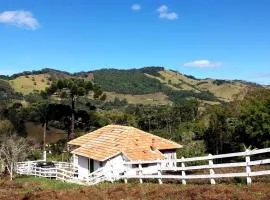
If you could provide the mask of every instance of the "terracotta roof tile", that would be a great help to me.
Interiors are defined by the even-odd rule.
[[[159,150],[175,149],[182,148],[182,146],[172,141],[156,136],[133,127],[116,125],[109,125],[89,133],[68,142],[69,145],[75,145],[80,147],[71,152],[72,153],[91,158],[96,160],[103,161],[118,154],[122,153],[130,160],[145,160],[164,159],[164,156]]]

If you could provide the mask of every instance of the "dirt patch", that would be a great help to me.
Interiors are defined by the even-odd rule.
[[[28,137],[29,138],[35,141],[35,143],[39,144],[43,142],[43,128],[41,124],[36,124],[32,122],[26,122],[25,125]],[[57,142],[58,140],[63,139],[66,137],[65,131],[60,129],[52,128],[54,127],[49,127],[49,128],[47,131],[46,140],[47,144],[53,144]]]
[[[270,184],[254,184],[250,186],[242,185],[217,185],[213,186],[209,185],[188,185],[184,186],[175,184],[166,184],[162,185],[154,184],[105,184],[107,185],[94,186],[67,190],[37,191],[24,194],[21,195],[11,194],[5,199],[18,199],[31,200],[38,199],[42,200],[55,199],[61,199],[65,200],[74,199],[78,199],[82,200],[89,199],[95,200],[108,199],[116,200],[121,199],[169,199],[199,200],[203,199],[212,200],[222,200],[233,199],[254,200],[252,199],[261,200],[270,200]],[[0,198],[1,200],[1,193]]]
[[[270,183],[265,183],[259,182],[248,185],[244,183],[238,184],[222,184],[212,185],[204,183],[205,184],[193,184],[188,182],[185,186],[179,183],[172,183],[168,184],[166,183],[161,185],[153,183],[146,183],[141,184],[130,181],[128,184],[118,183],[105,183],[95,186],[81,186],[44,178],[26,177],[18,177],[13,181],[9,181],[8,177],[0,177],[0,200],[4,199],[13,200],[52,200],[57,199],[70,200],[87,200],[85,199],[97,200],[108,199],[112,200],[125,199],[152,199],[159,200],[163,199],[180,200],[200,200],[204,199],[211,200],[225,200],[229,199],[252,200],[270,200]]]

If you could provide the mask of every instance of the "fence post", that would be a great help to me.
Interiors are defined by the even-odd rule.
[[[55,168],[55,177],[57,181],[58,179],[58,170],[59,169]]]
[[[127,184],[128,183],[127,174],[127,165],[123,164],[125,170],[124,171],[124,183]]]
[[[208,155],[209,159],[209,167],[210,175],[211,179],[210,177],[210,183],[212,184],[216,184],[215,179],[213,178],[215,174],[213,167],[214,163],[213,164],[212,154],[210,154]]]
[[[114,172],[113,162],[112,164],[111,162],[111,173],[112,179],[111,177],[112,183],[116,180],[116,178]]]
[[[139,180],[142,185],[143,181],[141,177],[142,175],[142,164],[139,164],[139,175],[140,179]]]
[[[162,166],[161,162],[162,162],[161,160],[158,164],[157,162],[158,168],[158,173],[159,179],[158,180],[159,184],[162,184],[162,181],[161,176],[162,178],[161,169],[161,164]]]
[[[127,184],[128,182],[127,175],[127,171],[125,169],[124,174],[124,178],[125,176],[124,181],[124,183]]]
[[[186,181],[185,176],[186,178],[185,168],[184,157],[181,157],[181,161],[182,173],[182,184],[185,185],[186,185]]]
[[[251,171],[250,162],[250,151],[248,148],[246,151],[246,158],[245,156],[246,164],[246,170],[247,176],[246,174],[247,178],[247,184],[251,184],[252,181],[250,175]]]

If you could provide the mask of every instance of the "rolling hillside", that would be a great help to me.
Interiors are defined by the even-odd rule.
[[[104,69],[86,72],[80,72],[72,74],[65,72],[48,68],[38,71],[17,73],[9,77],[5,76],[1,76],[2,79],[6,79],[5,84],[9,83],[10,87],[16,92],[27,94],[35,91],[39,91],[43,90],[50,85],[53,80],[64,77],[69,78],[81,78],[93,81],[99,85],[107,94],[107,100],[113,100],[114,98],[125,99],[130,103],[137,104],[171,104],[182,99],[195,98],[205,103],[214,104],[222,102],[229,102],[236,98],[242,98],[250,86],[254,84],[236,80],[228,81],[230,80],[198,79],[192,76],[185,75],[173,70],[167,70],[162,67],[145,67],[147,68],[125,70],[109,69]]]

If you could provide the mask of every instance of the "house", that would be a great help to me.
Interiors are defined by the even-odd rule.
[[[108,125],[99,129],[67,142],[72,150],[74,165],[78,167],[78,177],[81,179],[87,178],[89,174],[105,166],[112,166],[115,170],[120,172],[123,167],[123,162],[128,161],[135,161],[172,159],[176,159],[176,150],[183,147],[182,146],[174,142],[151,134],[130,126]]]

